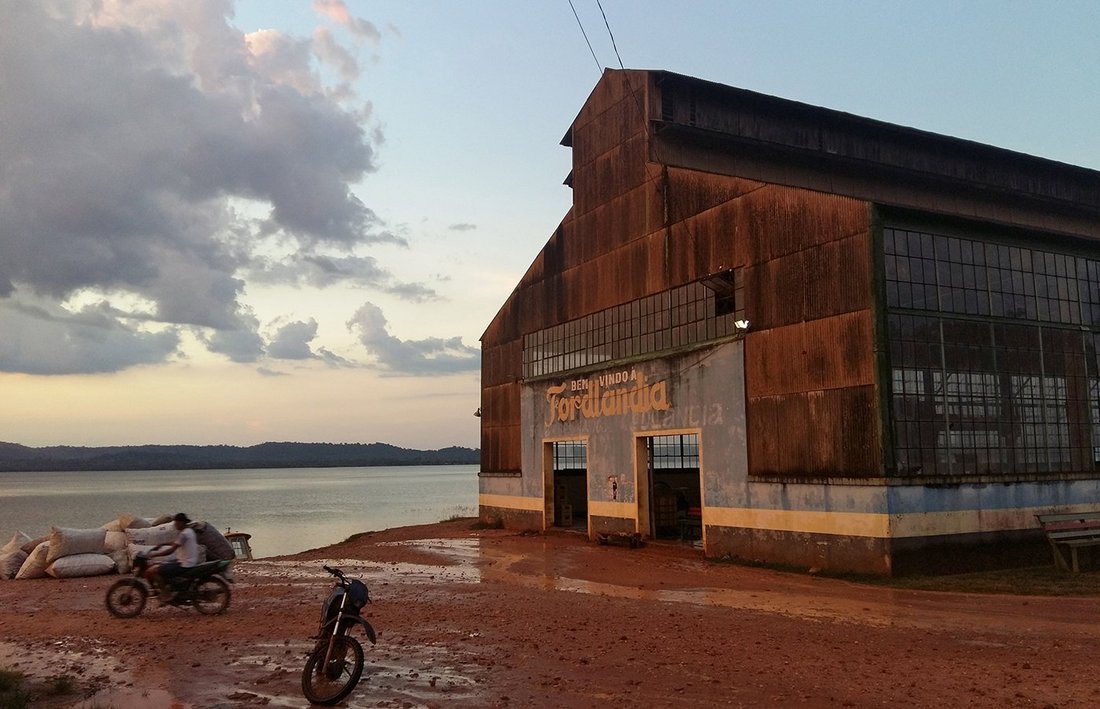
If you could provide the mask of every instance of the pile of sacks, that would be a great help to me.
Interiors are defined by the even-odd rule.
[[[129,574],[133,559],[139,553],[148,551],[159,545],[175,542],[179,533],[174,527],[171,514],[152,519],[123,515],[99,528],[83,529],[52,527],[48,535],[34,539],[20,531],[0,549],[0,578],[21,580],[45,577],[65,578],[97,575],[116,572]],[[194,522],[189,525],[194,529],[199,543],[200,560],[234,559],[233,548],[216,527],[205,522]],[[157,560],[174,558],[168,555]]]

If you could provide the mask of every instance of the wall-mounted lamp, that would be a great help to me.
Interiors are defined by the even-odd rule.
[[[751,323],[747,320],[738,320],[734,322],[734,327],[743,332],[749,330]]]

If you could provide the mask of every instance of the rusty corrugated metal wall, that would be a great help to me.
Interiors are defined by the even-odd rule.
[[[870,209],[865,201],[689,169],[668,167],[652,160],[652,140],[642,115],[656,115],[662,109],[660,92],[644,72],[607,72],[572,127],[574,205],[482,338],[482,469],[489,472],[520,469],[519,385],[524,334],[735,267],[743,268],[747,316],[753,327],[746,338],[745,357],[750,471],[756,474],[869,476],[881,474],[871,308]]]
[[[572,125],[574,205],[521,280],[515,291],[482,336],[482,471],[489,472],[521,470],[519,403],[523,335],[663,288],[647,277],[664,243],[643,238],[664,223],[663,205],[659,192],[660,167],[647,163],[646,125],[639,102],[646,101],[646,72],[607,72]]]

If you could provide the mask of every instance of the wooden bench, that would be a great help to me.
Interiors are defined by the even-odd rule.
[[[1048,514],[1037,514],[1036,516],[1051,546],[1056,565],[1062,569],[1079,572],[1078,549],[1085,547],[1100,546],[1100,510],[1091,512]],[[1070,551],[1071,563],[1067,563],[1062,547],[1066,548]]]

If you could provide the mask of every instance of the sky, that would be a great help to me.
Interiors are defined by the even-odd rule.
[[[883,0],[654,2],[641,0],[432,0],[0,0],[0,440],[26,445],[253,444],[269,441],[384,442],[415,448],[479,445],[480,336],[569,208],[570,151],[559,143],[606,67],[665,70],[1100,170],[1100,41],[1100,2],[998,0],[893,2]]]

